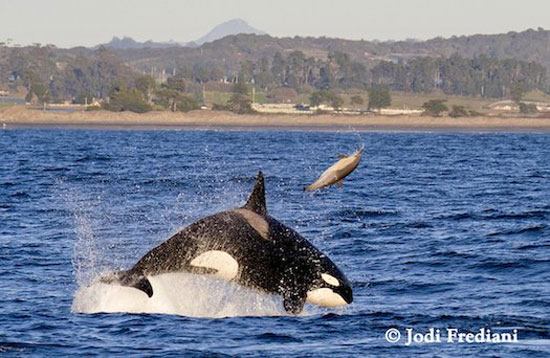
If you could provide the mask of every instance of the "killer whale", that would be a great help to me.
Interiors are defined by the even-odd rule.
[[[268,215],[265,199],[265,187],[263,174],[259,172],[253,189],[245,205],[239,208],[218,213],[201,219],[185,228],[146,254],[130,269],[102,278],[101,282],[110,283],[116,282],[121,285],[135,288],[142,291],[151,297],[155,294],[155,288],[148,278],[166,273],[181,272],[210,275],[261,291],[282,296],[285,310],[295,314],[301,312],[306,302],[324,306],[335,306],[349,304],[353,299],[351,284],[337,266],[324,254],[295,231]]]

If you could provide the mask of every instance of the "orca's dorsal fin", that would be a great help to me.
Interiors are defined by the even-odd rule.
[[[262,172],[260,171],[257,176],[253,190],[243,208],[250,210],[260,215],[265,216],[267,215],[267,211],[265,197],[265,191],[264,178]]]

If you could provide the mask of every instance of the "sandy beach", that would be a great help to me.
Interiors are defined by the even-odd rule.
[[[32,109],[20,105],[0,109],[0,123],[5,124],[4,128],[15,127],[57,127],[80,128],[114,128],[118,129],[147,128],[216,129],[241,130],[267,129],[280,130],[328,130],[341,131],[346,130],[369,131],[461,131],[550,132],[550,118],[527,118],[473,117],[463,118],[408,116],[388,116],[366,115],[362,116],[332,115],[240,115],[229,112],[202,110],[185,113],[175,112],[155,111],[143,114],[127,112],[113,112],[103,111],[67,113]]]

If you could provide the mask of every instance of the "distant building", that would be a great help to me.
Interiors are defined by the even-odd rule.
[[[510,100],[506,100],[493,103],[487,106],[492,110],[499,111],[519,111],[519,104],[514,101]],[[537,111],[542,112],[550,112],[550,103],[543,102],[527,101],[520,101],[523,103],[530,105],[536,105]]]
[[[306,110],[304,106],[298,107],[298,105],[292,104],[263,104],[253,103],[252,108],[256,111],[262,113],[266,113],[277,114],[275,113],[284,114],[311,114],[314,112],[308,108]]]
[[[424,110],[416,109],[411,109],[405,108],[401,109],[389,108],[383,108],[379,111],[381,115],[417,115],[421,114],[425,111]]]

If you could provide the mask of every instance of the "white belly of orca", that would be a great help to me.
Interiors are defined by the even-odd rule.
[[[204,317],[213,318],[237,316],[278,316],[287,314],[282,306],[281,297],[256,291],[228,281],[211,276],[199,275],[184,273],[168,273],[148,277],[155,293],[150,299],[143,291],[130,287],[125,287],[115,283],[106,284],[97,280],[89,286],[81,287],[75,294],[72,307],[73,311],[79,313],[134,313],[173,314],[194,317]]]

